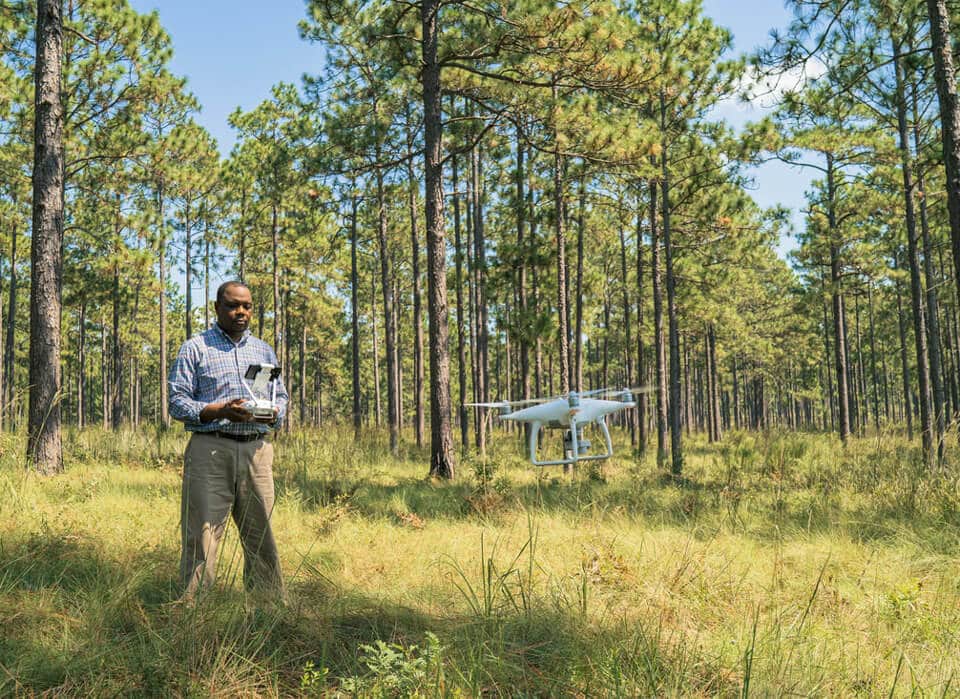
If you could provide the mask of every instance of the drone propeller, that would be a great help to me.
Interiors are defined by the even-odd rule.
[[[527,405],[544,403],[551,399],[537,398],[535,399],[526,399],[511,401],[487,402],[463,403],[464,407],[508,408],[517,407]]]
[[[598,395],[606,395],[615,394],[620,395],[628,392],[632,394],[639,393],[646,393],[651,392],[655,389],[649,385],[647,386],[641,386],[630,388],[600,388],[578,394],[582,397]]]

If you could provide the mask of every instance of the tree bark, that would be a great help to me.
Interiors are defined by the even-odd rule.
[[[76,411],[78,428],[83,428],[85,424],[86,398],[86,298],[81,296],[78,318],[77,365],[77,400]]]
[[[474,357],[475,369],[474,380],[478,402],[490,402],[489,379],[489,337],[486,283],[486,248],[482,204],[482,194],[481,159],[478,146],[471,151],[471,211],[473,246],[474,311],[472,327],[475,334],[475,350]],[[476,421],[477,448],[482,455],[486,451],[486,409],[481,407],[477,410]]]
[[[164,429],[169,428],[171,424],[171,418],[169,413],[168,380],[168,337],[166,295],[167,274],[166,263],[166,231],[164,217],[165,194],[162,182],[157,191],[158,226],[160,231],[157,243],[158,247],[159,285],[158,304],[159,308],[159,352],[160,374],[159,378],[160,390],[160,410],[161,424]]]
[[[626,239],[623,222],[619,226],[619,233],[621,248],[621,275],[623,284],[622,294],[625,340],[625,360],[626,368],[625,385],[630,388],[633,384],[633,349],[632,345],[630,301],[627,267],[627,252]],[[625,414],[631,437],[631,444],[634,449],[637,445],[636,420],[636,412],[631,409]],[[578,285],[577,293],[578,307],[582,296],[582,290]],[[581,331],[578,327],[578,345]],[[624,217],[620,216],[622,222]]]
[[[662,218],[666,279],[668,326],[670,359],[669,408],[671,439],[671,472],[676,478],[682,474],[683,464],[681,425],[681,388],[679,340],[676,294],[676,279],[674,268],[671,221],[670,186],[670,176],[668,160],[668,143],[665,135],[661,145],[661,182]],[[660,100],[661,124],[665,124],[666,120],[664,95],[661,91]]]
[[[563,159],[558,144],[554,150],[554,170],[553,175],[554,195],[555,233],[557,276],[557,305],[558,333],[558,349],[560,377],[560,393],[567,394],[570,390],[570,358],[568,318],[568,297],[567,299],[565,221],[563,195]],[[557,98],[557,88],[554,84],[553,89],[554,100]]]
[[[912,441],[913,437],[913,411],[911,397],[911,388],[910,371],[907,352],[906,329],[906,322],[902,306],[902,298],[899,281],[895,282],[897,302],[898,326],[900,345],[900,354],[903,383],[904,409],[908,433],[908,439]],[[898,267],[895,259],[894,269]]]
[[[716,335],[714,326],[711,324],[708,329],[708,355],[707,359],[709,363],[712,383],[712,389],[710,399],[710,407],[713,416],[714,430],[714,440],[719,442],[722,438],[722,421],[720,401],[720,382],[716,358]]]
[[[667,457],[667,406],[666,349],[663,316],[663,297],[660,254],[660,240],[657,213],[657,203],[658,187],[655,181],[650,180],[650,211],[651,253],[652,257],[651,268],[654,309],[654,343],[655,347],[656,399],[657,459],[658,466],[662,467],[666,465]]]
[[[282,357],[282,344],[280,285],[280,271],[278,258],[279,252],[279,202],[274,202],[271,207],[271,249],[272,271],[273,313],[273,341],[275,353],[278,357]]]
[[[575,390],[579,392],[583,391],[583,292],[584,258],[585,208],[586,189],[585,184],[585,177],[582,173],[579,182],[579,198],[577,224],[577,255],[575,293],[576,304],[575,313],[575,367],[574,371],[575,381]],[[625,283],[623,290],[626,304],[627,287]],[[623,237],[621,228],[621,243]],[[629,338],[627,343],[629,348]]]
[[[422,5],[423,59],[424,140],[425,202],[427,237],[429,338],[430,351],[431,447],[430,476],[452,479],[455,475],[455,461],[451,423],[450,386],[448,339],[448,315],[445,260],[446,254],[443,207],[442,170],[442,129],[440,67],[437,57],[438,27],[440,0],[424,0]]]
[[[837,230],[835,207],[835,174],[832,154],[826,152],[827,171],[828,221],[831,238],[829,248],[830,254],[831,288],[833,307],[835,362],[837,379],[838,413],[839,418],[838,425],[841,442],[846,443],[851,435],[849,386],[848,381],[848,358],[842,287],[841,266],[839,245],[836,240]]]
[[[10,417],[8,422],[12,426],[15,422],[13,417],[16,413],[14,404],[16,371],[15,354],[15,332],[17,305],[17,288],[18,280],[16,268],[17,260],[17,234],[15,228],[11,233],[11,245],[8,310],[6,322],[6,334],[4,352],[4,362],[3,403]]]
[[[189,199],[185,205],[184,215],[185,235],[185,327],[186,339],[193,336],[192,319],[193,307],[192,304],[192,289],[193,283],[192,276],[192,269],[193,265],[192,256],[192,224]]]
[[[918,236],[914,203],[914,191],[906,115],[903,72],[899,41],[892,40],[896,83],[896,103],[899,143],[905,205],[905,221],[907,229],[908,251],[908,263],[911,287],[911,303],[913,314],[919,389],[919,402],[921,421],[921,438],[924,456],[928,467],[934,466],[934,430],[931,403],[928,339],[923,307],[924,299],[918,259]],[[936,454],[937,464],[942,463],[942,439],[938,439],[939,448]]]
[[[424,405],[424,382],[423,337],[421,298],[420,258],[417,201],[417,192],[419,182],[414,173],[412,156],[414,145],[414,138],[410,121],[409,103],[407,109],[407,120],[408,124],[407,143],[411,156],[407,161],[408,201],[410,221],[412,269],[413,320],[414,328],[414,388],[415,418],[414,422],[416,443],[418,448],[423,446],[425,424]]]
[[[378,237],[380,258],[381,288],[383,296],[387,366],[387,394],[390,450],[395,457],[398,453],[399,443],[397,380],[398,369],[396,363],[396,328],[394,322],[394,302],[391,277],[391,262],[387,239],[387,225],[384,178],[381,169],[376,169],[376,180],[378,215]],[[380,157],[378,152],[377,161]]]
[[[371,276],[371,319],[374,386],[375,425],[378,429],[382,423],[382,406],[379,345],[377,326],[376,287],[376,275],[374,272]]]
[[[360,367],[359,293],[358,254],[358,199],[355,193],[351,197],[350,231],[351,251],[351,275],[350,279],[351,289],[352,355],[352,388],[353,398],[352,411],[355,439],[359,439],[361,427]]]
[[[922,171],[917,172],[917,186],[919,190],[919,202],[923,252],[924,277],[926,284],[926,316],[928,336],[928,346],[934,418],[934,425],[936,432],[938,462],[942,464],[944,456],[944,438],[946,430],[946,416],[943,374],[943,363],[941,353],[941,337],[939,316],[938,285],[933,266],[933,250],[928,217],[926,192]],[[917,155],[921,152],[922,146],[919,130],[919,113],[915,83],[912,88],[914,150]]]
[[[123,379],[122,346],[120,335],[120,277],[119,262],[114,262],[112,297],[112,347],[111,351],[112,363],[112,383],[111,397],[112,401],[111,414],[111,425],[114,430],[119,429],[122,424],[123,414]]]
[[[453,194],[455,278],[457,322],[459,409],[461,441],[461,448],[465,452],[469,444],[468,410],[465,406],[467,399],[467,365],[465,336],[466,316],[463,295],[463,250],[461,238],[461,225],[460,202],[457,163],[457,158],[454,154],[451,158],[451,174]]]
[[[644,299],[643,274],[643,209],[638,186],[637,198],[636,239],[637,308],[637,383],[643,385],[648,381],[647,373],[644,343],[644,320],[643,303]],[[647,417],[648,394],[646,390],[642,390],[636,397],[639,432],[639,449],[641,454],[646,452],[648,440]]]
[[[940,110],[942,149],[947,181],[946,187],[952,249],[954,265],[954,282],[960,299],[960,102],[957,97],[957,86],[951,38],[950,17],[946,0],[927,0],[927,5],[930,27],[931,48],[934,60],[934,72]]]
[[[31,276],[30,334],[28,460],[39,473],[52,474],[63,471],[60,398],[61,384],[60,350],[61,344],[62,247],[64,212],[64,174],[62,86],[62,0],[38,0],[36,29],[35,102]]]
[[[307,337],[308,333],[307,328],[306,318],[303,318],[300,338],[298,362],[299,370],[299,422],[301,427],[306,426],[307,422],[306,388],[307,376],[306,366],[307,348]]]

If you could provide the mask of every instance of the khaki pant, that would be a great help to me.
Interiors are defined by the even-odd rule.
[[[212,586],[216,576],[217,549],[230,514],[237,526],[244,555],[244,586],[249,591],[260,590],[283,595],[283,586],[277,549],[270,525],[270,518],[274,504],[274,487],[272,474],[273,444],[264,440],[241,442],[198,432],[192,436],[185,451],[181,509],[182,552],[180,566],[180,578],[184,599],[192,599],[199,589]]]

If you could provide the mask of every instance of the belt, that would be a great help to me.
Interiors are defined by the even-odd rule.
[[[264,439],[264,434],[259,432],[251,433],[244,433],[240,434],[221,431],[200,432],[200,434],[206,434],[238,442],[249,442]]]

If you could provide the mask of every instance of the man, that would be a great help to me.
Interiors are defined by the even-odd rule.
[[[244,582],[246,589],[284,595],[278,554],[270,523],[275,498],[272,473],[273,445],[264,437],[282,423],[289,395],[278,377],[274,417],[256,418],[243,406],[250,394],[243,384],[249,365],[279,364],[271,346],[250,334],[252,300],[249,288],[241,282],[231,281],[219,286],[215,303],[217,324],[183,343],[169,377],[169,404],[171,416],[182,421],[192,435],[185,452],[181,507],[182,552],[179,572],[185,600],[192,600],[199,589],[211,586],[215,580],[217,549],[230,514],[237,525],[244,554]]]

